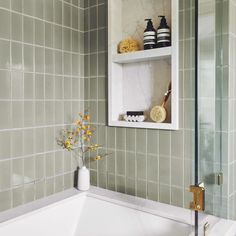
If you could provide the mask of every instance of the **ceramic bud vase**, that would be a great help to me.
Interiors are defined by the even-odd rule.
[[[90,186],[90,172],[86,167],[86,166],[81,167],[83,168],[79,168],[78,173],[78,189],[82,191],[86,191],[89,190]]]

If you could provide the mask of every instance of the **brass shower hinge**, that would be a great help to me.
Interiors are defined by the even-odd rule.
[[[204,211],[205,207],[205,192],[204,183],[202,183],[198,185],[194,185],[190,186],[190,192],[194,193],[193,194],[193,200],[190,204],[190,209],[191,209],[195,211]]]

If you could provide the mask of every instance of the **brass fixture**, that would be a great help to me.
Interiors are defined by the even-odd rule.
[[[191,209],[195,211],[204,211],[205,207],[205,192],[204,183],[202,183],[198,185],[194,185],[190,186],[190,192],[194,193],[193,194],[193,200],[190,204],[190,209]]]

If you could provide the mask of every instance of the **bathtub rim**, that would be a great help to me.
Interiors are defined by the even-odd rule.
[[[91,186],[90,191],[85,192],[80,191],[74,188],[48,196],[44,198],[36,200],[32,202],[8,210],[0,213],[0,228],[4,226],[20,219],[24,218],[42,211],[48,208],[54,207],[62,204],[65,202],[70,201],[79,197],[90,197],[114,204],[132,209],[150,214],[170,220],[183,224],[187,225],[193,229],[194,221],[194,215],[191,210],[178,207],[142,198],[108,190],[97,187]],[[200,214],[199,222],[202,227],[207,220],[213,227],[219,220],[217,217],[203,214]]]

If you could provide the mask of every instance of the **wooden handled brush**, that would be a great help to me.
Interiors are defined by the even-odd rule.
[[[150,118],[155,122],[157,123],[161,123],[165,121],[167,116],[167,111],[165,106],[168,100],[171,93],[171,82],[169,82],[168,88],[167,92],[166,92],[163,100],[162,105],[153,107],[151,110],[150,114]]]

